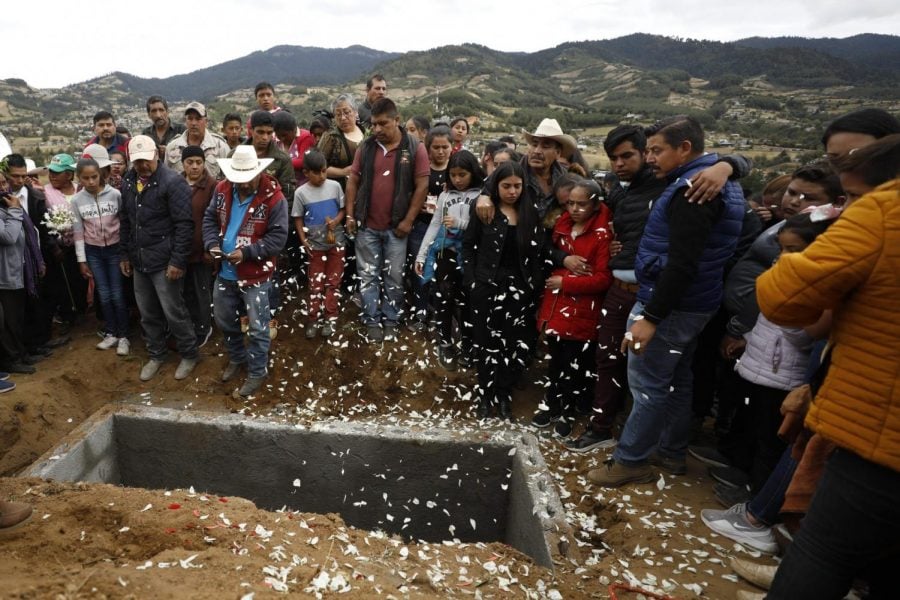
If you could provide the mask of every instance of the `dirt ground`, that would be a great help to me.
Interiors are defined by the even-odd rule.
[[[200,490],[148,490],[97,484],[62,483],[14,477],[103,405],[134,402],[190,410],[231,411],[255,418],[303,423],[326,419],[353,420],[374,419],[423,427],[478,428],[471,396],[474,374],[441,370],[425,334],[402,331],[399,342],[375,346],[365,344],[350,304],[337,335],[329,341],[304,339],[299,310],[288,306],[281,315],[267,390],[248,401],[234,399],[234,385],[219,383],[218,376],[227,360],[218,334],[202,350],[202,361],[188,383],[173,380],[174,356],[155,380],[142,384],[137,377],[145,353],[138,335],[133,335],[133,354],[125,359],[95,349],[97,323],[90,317],[75,329],[72,343],[59,349],[30,376],[14,376],[18,389],[0,397],[0,499],[28,502],[34,506],[33,520],[19,530],[0,535],[0,598],[265,598],[277,595],[417,598],[455,596],[543,598],[639,598],[637,593],[613,590],[614,583],[629,584],[675,598],[733,598],[738,589],[752,589],[733,575],[727,565],[729,555],[751,553],[727,539],[713,535],[698,518],[701,508],[718,506],[702,464],[689,460],[688,475],[606,491],[589,484],[585,474],[606,458],[606,450],[580,455],[566,451],[559,441],[526,425],[541,396],[545,363],[538,362],[528,373],[528,384],[514,396],[515,424],[491,423],[486,429],[517,428],[537,435],[575,534],[573,558],[558,557],[553,571],[535,565],[528,557],[501,543],[482,544],[407,542],[399,538],[347,527],[339,516],[261,511],[246,499],[203,495]]]

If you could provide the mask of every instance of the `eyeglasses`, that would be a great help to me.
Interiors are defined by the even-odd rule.
[[[336,110],[333,114],[337,117],[353,116],[353,111],[349,109],[344,109],[346,110]]]

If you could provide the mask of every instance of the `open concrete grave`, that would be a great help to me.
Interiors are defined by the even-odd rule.
[[[198,492],[245,497],[264,510],[288,509],[314,513],[339,513],[346,523],[359,529],[378,529],[407,538],[434,542],[455,539],[465,542],[503,542],[532,557],[539,564],[552,568],[552,557],[567,553],[572,536],[554,485],[533,436],[519,432],[459,432],[366,423],[316,423],[309,428],[246,418],[236,415],[133,406],[101,410],[55,448],[36,461],[23,475],[63,481],[99,482],[154,489],[195,488]]]

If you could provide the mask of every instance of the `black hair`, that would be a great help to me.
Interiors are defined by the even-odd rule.
[[[661,135],[667,144],[672,147],[678,147],[682,142],[687,141],[691,143],[692,153],[702,153],[705,148],[704,133],[701,125],[695,118],[688,115],[678,115],[658,121],[653,125],[645,129],[645,137],[649,138],[655,135]]]
[[[811,183],[820,185],[823,189],[831,202],[835,202],[843,195],[843,191],[839,177],[827,162],[823,161],[817,161],[800,167],[791,174],[792,179],[800,179]]]
[[[130,132],[126,126],[121,124],[116,126],[116,133],[123,135],[130,138],[131,136]]]
[[[251,129],[266,126],[273,127],[273,118],[272,114],[264,110],[255,110],[250,117],[250,125]]]
[[[162,103],[167,112],[169,108],[166,100],[162,96],[158,95],[151,95],[146,102],[146,110],[149,115],[151,105],[157,103]]]
[[[466,130],[467,134],[469,133],[470,129],[470,128],[469,124],[466,118],[464,117],[459,116],[452,119],[450,123],[450,128],[452,129],[455,124],[462,121],[466,123]]]
[[[843,115],[831,122],[826,128],[822,138],[822,144],[826,147],[830,138],[836,133],[854,133],[870,135],[878,139],[893,134],[900,133],[900,121],[895,117],[882,109],[866,108]]]
[[[588,196],[594,203],[596,205],[602,202],[604,198],[604,194],[600,185],[593,179],[582,178],[575,183],[572,189],[579,188],[584,189],[587,193]]]
[[[5,159],[6,167],[27,168],[27,163],[23,155],[18,153],[8,154]]]
[[[500,214],[499,207],[500,203],[499,186],[503,180],[513,176],[518,177],[522,180],[522,190],[516,205],[517,209],[517,243],[520,257],[529,256],[533,251],[532,242],[539,242],[538,235],[539,217],[528,187],[525,183],[527,178],[524,168],[518,161],[505,161],[495,169],[490,179],[490,186],[489,190],[491,199],[497,208],[495,212],[495,218]]]
[[[797,235],[808,244],[810,244],[833,223],[835,219],[816,221],[812,221],[810,213],[800,213],[789,217],[779,229],[778,234],[789,231]]]
[[[386,81],[384,75],[380,73],[376,73],[367,79],[366,84],[366,89],[370,91],[375,81]]]
[[[90,157],[79,159],[76,164],[76,168],[75,172],[76,176],[80,175],[85,168],[92,167],[96,168],[100,173],[100,167],[96,160]]]
[[[582,178],[575,174],[569,173],[565,173],[554,182],[552,186],[552,195],[556,198],[558,198],[558,192],[565,190],[571,190]]]
[[[423,131],[427,133],[430,129],[430,120],[426,117],[417,115],[410,118],[418,130]]]
[[[517,143],[516,139],[511,135],[505,135],[500,137],[498,141],[504,143],[504,144],[509,143],[516,145]]]
[[[270,90],[274,93],[274,86],[270,83],[266,81],[262,81],[257,84],[254,89],[254,99],[259,92],[266,89]]]
[[[283,131],[296,131],[298,125],[296,119],[293,114],[286,110],[282,110],[272,114],[272,122],[273,128],[276,132]]]
[[[493,152],[491,156],[492,160],[496,163],[496,156],[502,153],[510,154],[510,161],[519,163],[521,159],[521,154],[515,150],[508,147],[503,147],[505,148],[500,148]]]
[[[115,124],[115,119],[111,112],[104,110],[102,110],[95,113],[93,117],[93,124],[96,125],[96,123],[102,120],[111,119]]]
[[[375,101],[372,105],[371,110],[371,114],[373,118],[376,116],[386,116],[389,118],[395,118],[399,116],[399,113],[396,104],[390,98],[382,97]]]
[[[223,128],[229,121],[237,121],[240,123],[244,123],[240,115],[236,113],[227,113],[223,118],[222,124]]]
[[[317,129],[321,129],[322,132],[327,131],[331,128],[331,120],[326,116],[322,115],[318,115],[313,118],[310,124],[309,130],[312,132]]]
[[[425,146],[426,150],[430,150],[431,145],[436,137],[446,137],[449,141],[451,137],[451,133],[448,127],[444,125],[439,125],[430,129],[425,140]]]
[[[577,172],[586,178],[589,171],[589,167],[580,150],[576,148],[569,157],[567,157],[570,164],[569,171],[573,172]],[[577,165],[581,169],[574,169]]]
[[[900,172],[900,134],[895,133],[884,137],[874,142],[831,161],[833,168],[839,173],[849,172],[858,175],[868,185],[874,188],[897,177]]]
[[[491,141],[486,143],[485,147],[484,154],[492,158],[494,152],[500,149],[507,148],[506,144],[504,142],[497,140],[499,141]]]
[[[609,155],[620,145],[625,142],[631,142],[635,149],[642,153],[646,150],[647,138],[643,130],[640,126],[632,125],[620,125],[609,132],[603,143],[604,150]]]
[[[480,188],[484,180],[484,174],[477,158],[470,152],[466,150],[460,150],[450,156],[447,167],[447,173],[452,168],[457,168],[465,170],[471,174],[470,188]]]
[[[323,153],[315,149],[307,151],[304,157],[304,163],[303,170],[315,173],[320,172],[327,169],[327,162]]]

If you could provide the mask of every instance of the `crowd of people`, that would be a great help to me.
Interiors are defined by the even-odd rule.
[[[218,134],[210,129],[205,105],[195,101],[184,108],[184,126],[171,121],[167,100],[153,95],[145,104],[151,124],[134,138],[118,130],[109,111],[94,115],[94,136],[78,158],[60,153],[47,166],[48,183],[42,185],[19,154],[8,155],[0,168],[0,369],[0,391],[13,390],[10,373],[34,373],[36,363],[67,342],[72,325],[93,299],[102,324],[98,349],[131,354],[130,310],[136,306],[147,356],[138,376],[146,382],[160,375],[171,341],[180,356],[174,379],[187,379],[216,326],[229,356],[220,377],[224,383],[247,371],[237,393],[249,398],[263,387],[285,286],[305,286],[305,338],[332,337],[343,307],[358,303],[362,336],[373,345],[395,342],[402,327],[433,340],[438,363],[446,370],[474,369],[477,419],[513,419],[514,390],[535,358],[548,355],[546,392],[529,424],[552,432],[573,453],[615,448],[605,465],[587,473],[592,484],[609,487],[653,482],[658,473],[685,474],[689,454],[708,465],[724,510],[704,509],[702,519],[713,531],[762,552],[775,553],[781,537],[792,541],[778,570],[735,560],[737,573],[770,589],[768,598],[840,598],[860,576],[874,599],[890,592],[888,563],[897,561],[900,488],[900,332],[896,315],[900,253],[900,121],[885,111],[867,108],[839,117],[823,132],[825,158],[773,179],[758,196],[747,195],[739,183],[752,166],[744,156],[708,153],[702,126],[690,116],[668,117],[648,127],[618,125],[604,139],[613,175],[599,182],[589,178],[575,140],[549,117],[525,134],[523,153],[511,135],[488,143],[477,156],[469,151],[470,122],[462,117],[439,124],[417,115],[403,121],[382,75],[369,79],[364,103],[342,93],[305,128],[276,102],[274,85],[263,82],[254,89],[258,107],[246,118],[228,113]],[[714,413],[716,447],[689,446],[696,424]],[[22,522],[23,507],[3,502],[0,528]]]

